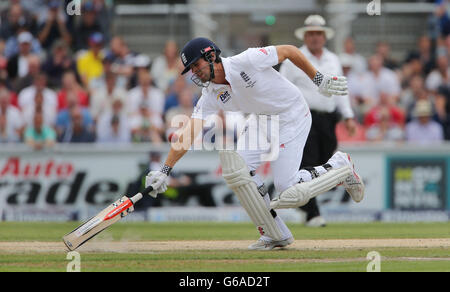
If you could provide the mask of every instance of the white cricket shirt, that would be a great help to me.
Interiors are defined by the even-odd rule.
[[[211,82],[209,86],[202,90],[202,95],[193,111],[192,118],[207,120],[208,116],[215,114],[220,110],[227,112],[240,112],[245,114],[268,115],[279,115],[279,129],[280,133],[279,138],[280,143],[285,143],[296,137],[308,125],[307,120],[309,109],[301,91],[272,67],[278,64],[278,56],[275,46],[260,48],[251,48],[235,56],[222,59],[226,79],[230,85],[216,84]]]
[[[290,61],[286,59],[283,63],[280,69],[280,73],[295,85],[301,89],[310,108],[317,111],[330,113],[338,109],[344,118],[353,118],[354,116],[349,97],[348,95],[344,96],[337,96],[327,97],[319,93],[317,87],[305,73]],[[299,49],[316,69],[323,74],[343,76],[341,64],[338,57],[327,49],[323,47],[323,52],[320,58],[318,58],[311,53],[305,45]]]

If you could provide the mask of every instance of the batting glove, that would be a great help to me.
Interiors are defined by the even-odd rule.
[[[323,95],[329,97],[333,95],[339,95],[343,96],[348,94],[347,87],[347,81],[346,77],[342,76],[338,76],[324,75],[317,71],[315,78],[314,76],[313,82],[319,87],[319,92]]]
[[[148,194],[156,199],[158,193],[163,193],[167,190],[168,186],[168,173],[169,175],[171,169],[165,166],[164,166],[162,170],[160,171],[152,171],[146,176],[145,183],[145,187],[151,186],[155,189],[153,191]]]

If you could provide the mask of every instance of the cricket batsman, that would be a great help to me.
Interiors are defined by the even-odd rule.
[[[249,246],[249,250],[270,250],[277,247],[285,247],[294,242],[293,235],[274,209],[283,208],[297,208],[306,204],[312,198],[342,184],[355,202],[360,202],[364,196],[364,184],[355,169],[349,155],[338,151],[330,158],[326,164],[306,169],[300,169],[303,151],[312,123],[310,111],[301,90],[272,68],[287,59],[304,72],[314,83],[321,94],[329,97],[347,95],[347,82],[345,77],[325,75],[319,72],[295,46],[286,45],[251,48],[237,55],[226,58],[220,56],[221,51],[211,40],[204,38],[194,38],[186,44],[180,54],[184,69],[182,74],[192,71],[192,81],[202,88],[202,95],[197,104],[188,123],[178,135],[179,142],[186,143],[188,147],[176,147],[172,144],[167,158],[160,171],[151,171],[146,178],[146,187],[151,185],[155,190],[149,194],[155,197],[167,189],[168,175],[177,162],[187,151],[197,136],[202,133],[203,124],[208,117],[220,111],[229,112],[238,112],[251,115],[277,117],[279,126],[272,147],[277,147],[277,156],[270,161],[276,193],[280,195],[271,201],[262,179],[255,172],[264,160],[267,149],[254,149],[220,150],[219,154],[223,176],[227,184],[233,191],[255,225],[261,236],[255,243]],[[250,139],[252,127],[245,127],[239,139]]]

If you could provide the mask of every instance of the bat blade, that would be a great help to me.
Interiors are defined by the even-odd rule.
[[[143,197],[140,193],[132,198],[129,198],[125,196],[113,203],[98,214],[87,221],[63,237],[63,241],[69,250],[72,251],[76,249],[93,237],[110,226],[129,214],[134,211],[134,204]]]

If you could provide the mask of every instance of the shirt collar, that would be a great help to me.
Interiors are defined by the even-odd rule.
[[[224,69],[225,77],[225,78],[230,85],[231,85],[230,78],[229,78],[231,73],[230,72],[230,65],[229,61],[230,62],[229,58],[222,58],[221,61],[222,59],[222,64]]]
[[[211,82],[207,88],[207,90],[217,90],[222,88],[225,86],[230,86],[231,88],[231,81],[230,83],[231,77],[230,67],[231,67],[229,58],[222,58],[222,63],[224,70],[225,74],[225,78],[229,85],[225,84],[219,84],[212,82]]]

